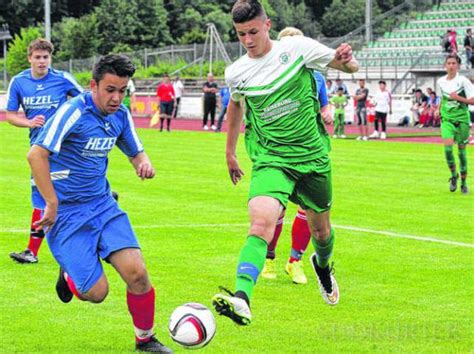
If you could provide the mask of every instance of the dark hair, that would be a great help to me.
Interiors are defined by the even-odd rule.
[[[384,80],[380,80],[378,83],[378,84],[382,84],[386,85],[386,82]]]
[[[416,88],[415,93],[422,93],[422,90],[421,89],[417,89]]]
[[[169,74],[168,73],[164,73],[163,76],[164,77],[168,77],[169,79]]]
[[[100,58],[99,60],[95,65],[93,71],[93,80],[97,83],[103,79],[104,75],[108,73],[121,77],[126,77],[131,78],[135,72],[136,68],[135,67],[127,56],[118,54],[109,54]]]
[[[337,88],[337,91],[344,91],[344,88],[340,86],[340,87]]]
[[[262,17],[262,16],[266,17],[266,13],[259,1],[255,0],[238,0],[233,6],[231,11],[233,23],[244,23],[252,20],[258,17]]]
[[[40,38],[31,42],[28,47],[28,56],[32,56],[33,51],[38,50],[43,50],[48,51],[51,56],[52,52],[53,54],[54,48],[53,44],[49,41],[45,39],[41,38]]]
[[[450,53],[452,54],[448,54],[445,59],[445,64],[448,60],[448,59],[452,58],[456,59],[457,63],[460,64],[461,64],[461,58],[455,53]]]

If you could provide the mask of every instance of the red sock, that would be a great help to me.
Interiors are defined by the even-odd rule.
[[[148,293],[138,295],[127,292],[127,302],[129,311],[132,317],[135,331],[136,342],[148,342],[153,334],[155,306],[155,292],[153,286]]]
[[[275,257],[275,250],[280,236],[282,232],[284,217],[282,217],[278,219],[276,227],[274,232],[274,236],[267,249],[267,256],[266,258],[274,259]]]
[[[36,231],[36,227],[34,223],[40,220],[41,216],[42,210],[38,209],[33,209],[32,217],[31,221],[30,230],[30,237],[29,241],[28,248],[34,255],[35,256],[37,256],[40,247],[44,238],[44,234],[43,230]]]
[[[70,276],[66,273],[64,273],[64,276],[68,285],[68,286],[71,291],[78,299],[83,301],[85,300],[81,295],[77,289],[74,282]]]
[[[303,254],[306,250],[310,240],[311,240],[311,235],[308,224],[306,219],[306,215],[304,211],[298,211],[293,223],[292,230],[292,246],[291,255],[289,261],[291,263],[296,261],[300,261]]]

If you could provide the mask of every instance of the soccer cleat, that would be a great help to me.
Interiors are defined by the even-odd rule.
[[[375,131],[368,137],[374,139],[379,138],[379,134],[378,131]]]
[[[26,264],[24,263],[31,264],[38,263],[38,258],[28,249],[26,249],[26,250],[20,253],[13,252],[8,255],[14,260],[19,263]]]
[[[363,141],[367,141],[368,139],[368,137],[367,136],[363,136],[362,139]]]
[[[292,278],[293,283],[298,284],[307,284],[307,278],[304,272],[303,265],[302,261],[298,261],[292,263],[288,262],[285,267],[285,270],[288,275]]]
[[[137,342],[136,345],[136,351],[147,352],[154,352],[166,354],[172,354],[173,352],[172,350],[163,344],[153,335],[148,342]]]
[[[385,140],[387,137],[385,132],[382,132],[380,135],[380,139],[383,140]]]
[[[355,139],[358,140],[362,140],[363,137],[361,136],[359,136]]]
[[[451,192],[455,192],[457,189],[457,181],[459,177],[458,173],[457,175],[450,178],[449,179],[449,189]]]
[[[68,303],[72,300],[73,296],[73,294],[69,288],[69,287],[65,278],[64,271],[61,267],[60,269],[58,279],[56,285],[56,291],[59,298],[63,303]]]
[[[251,324],[251,312],[249,306],[245,300],[234,296],[234,294],[221,286],[221,290],[228,292],[230,296],[225,295],[221,294],[216,294],[212,299],[212,303],[217,313],[224,316],[228,317],[233,320],[236,324],[244,326]]]
[[[275,261],[276,260],[267,258],[265,261],[264,267],[261,273],[261,276],[264,278],[269,279],[273,279],[277,278],[275,263]]]
[[[117,192],[113,191],[111,193],[113,198],[114,198],[117,202],[119,198],[119,194]]]
[[[204,125],[203,128],[203,130],[207,130],[205,131],[209,130],[209,127],[206,125]]]
[[[460,188],[462,194],[468,194],[469,192],[469,190],[466,184],[462,184],[461,186],[461,190]]]
[[[334,139],[337,139],[338,137],[335,133],[333,136]]]
[[[215,125],[212,125],[211,128],[214,132],[217,128]]]
[[[339,292],[338,285],[334,276],[334,271],[333,267],[328,266],[324,268],[320,268],[317,263],[316,253],[313,253],[310,258],[311,263],[316,274],[321,294],[326,303],[330,305],[336,305],[339,301]]]
[[[346,137],[347,136],[343,134],[339,136],[341,137],[339,138],[345,139]]]

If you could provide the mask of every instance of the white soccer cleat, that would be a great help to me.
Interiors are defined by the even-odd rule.
[[[337,139],[338,137],[335,133],[333,136],[334,139]]]
[[[326,303],[333,306],[339,303],[339,292],[338,285],[334,276],[334,271],[332,266],[330,269],[329,265],[325,268],[320,268],[317,264],[316,253],[313,253],[310,258],[310,261],[316,274],[321,294]]]
[[[212,125],[211,128],[214,132],[217,128],[215,125]]]
[[[382,132],[380,136],[380,139],[385,140],[387,137],[385,132]]]
[[[341,137],[340,138],[344,139],[347,137],[343,134],[339,136]]]
[[[204,125],[203,127],[203,131],[204,129],[205,131],[209,130],[209,127],[206,125]]]
[[[233,320],[236,324],[244,326],[251,324],[251,313],[250,308],[246,301],[240,298],[233,296],[229,296],[221,294],[216,294],[212,299],[212,303],[216,311],[221,315],[228,317]],[[220,289],[227,291],[226,289],[222,288]],[[233,293],[228,291],[230,295]]]
[[[362,139],[363,141],[367,141],[368,139],[368,137],[367,136],[363,136]]]
[[[369,138],[374,139],[375,139],[379,138],[379,134],[378,131],[374,131],[369,137]]]

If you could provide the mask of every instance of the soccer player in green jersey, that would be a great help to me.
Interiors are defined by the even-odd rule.
[[[348,44],[341,44],[335,51],[312,39],[300,36],[286,37],[279,41],[271,41],[269,34],[271,23],[260,3],[255,0],[237,0],[232,9],[232,18],[239,40],[248,52],[225,70],[226,82],[230,89],[231,99],[228,108],[229,127],[227,136],[226,157],[230,178],[235,185],[244,176],[235,153],[245,106],[245,140],[248,153],[253,163],[248,205],[251,225],[246,242],[241,251],[237,269],[236,292],[228,295],[218,294],[213,297],[213,304],[219,314],[227,316],[239,325],[247,325],[251,323],[250,300],[254,286],[265,262],[268,243],[272,240],[277,221],[289,200],[301,205],[306,212],[316,252],[310,257],[323,298],[329,305],[336,305],[339,300],[339,291],[329,263],[334,243],[334,231],[331,227],[329,215],[332,200],[331,171],[327,150],[318,131],[316,119],[317,109],[313,70],[328,67],[350,73],[358,71],[357,62],[352,57],[352,49]]]
[[[331,97],[329,103],[335,107],[334,114],[334,133],[333,138],[347,138],[344,134],[345,114],[345,107],[348,103],[348,98],[344,95],[344,91],[343,87],[339,87],[336,96]]]
[[[455,54],[449,54],[445,60],[445,67],[447,74],[439,79],[437,82],[441,92],[441,102],[439,110],[435,114],[441,117],[441,133],[443,140],[446,160],[451,173],[449,180],[449,187],[451,192],[455,192],[457,188],[457,182],[460,175],[457,173],[453,150],[454,141],[458,144],[458,149],[460,165],[461,191],[464,195],[468,193],[467,180],[467,166],[466,145],[468,142],[470,130],[469,124],[470,120],[469,105],[474,105],[474,86],[467,78],[458,74],[461,64],[461,59]]]

